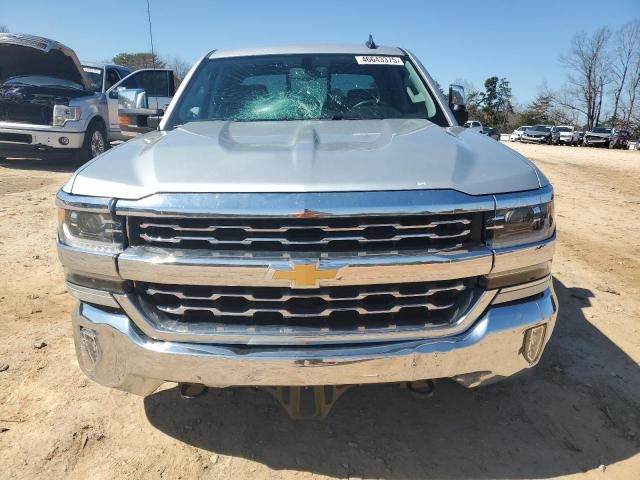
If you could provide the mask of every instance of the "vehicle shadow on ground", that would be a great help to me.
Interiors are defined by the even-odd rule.
[[[70,157],[51,158],[41,159],[14,158],[0,159],[0,167],[14,170],[37,171],[59,172],[62,173],[73,173],[85,163],[84,161],[76,159],[70,156]]]
[[[342,477],[349,475],[394,478],[544,478],[581,472],[618,462],[640,453],[638,401],[640,397],[640,368],[584,317],[583,308],[589,305],[592,292],[583,289],[567,288],[556,280],[560,309],[558,325],[539,367],[506,382],[469,391],[451,382],[440,382],[432,399],[419,399],[396,385],[354,387],[340,399],[325,421],[292,421],[267,393],[250,389],[214,390],[204,397],[189,401],[181,401],[176,388],[161,391],[144,399],[145,411],[152,425],[168,435],[194,446],[222,455],[242,457],[265,464],[274,469],[288,469]]]

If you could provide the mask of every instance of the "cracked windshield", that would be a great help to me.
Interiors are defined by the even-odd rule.
[[[367,56],[328,54],[317,55],[305,54],[301,55],[276,55],[208,60],[200,67],[170,121],[172,126],[197,121],[274,121],[323,119],[332,120],[402,118],[427,119],[439,124],[447,122],[429,89],[407,57]]]

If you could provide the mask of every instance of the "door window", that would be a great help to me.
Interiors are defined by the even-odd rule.
[[[107,68],[106,79],[106,83],[105,90],[107,90],[117,83],[119,80],[120,82],[120,76],[117,70],[109,68],[108,70]]]
[[[172,96],[169,92],[170,88],[169,81],[169,76],[166,71],[145,71],[132,75],[120,85],[128,89],[144,89],[148,97],[168,97]]]

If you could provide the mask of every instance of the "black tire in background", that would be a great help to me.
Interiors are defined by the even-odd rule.
[[[84,142],[82,147],[77,154],[78,160],[87,161],[91,160],[108,149],[108,145],[104,123],[98,120],[91,121],[91,123],[85,134]]]

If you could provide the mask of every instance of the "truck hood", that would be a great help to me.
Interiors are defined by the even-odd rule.
[[[299,192],[452,189],[474,195],[530,190],[540,187],[538,171],[526,158],[492,139],[460,127],[441,128],[426,120],[387,119],[383,120],[288,121],[278,122],[200,122],[187,124],[170,131],[150,133],[110,150],[79,170],[63,189],[72,194],[134,199],[161,192]]]
[[[22,34],[10,33],[0,33],[0,83],[10,78],[20,76],[34,76],[39,75],[53,77],[74,82],[89,91],[89,85],[76,55],[73,50],[55,41],[40,37]]]

